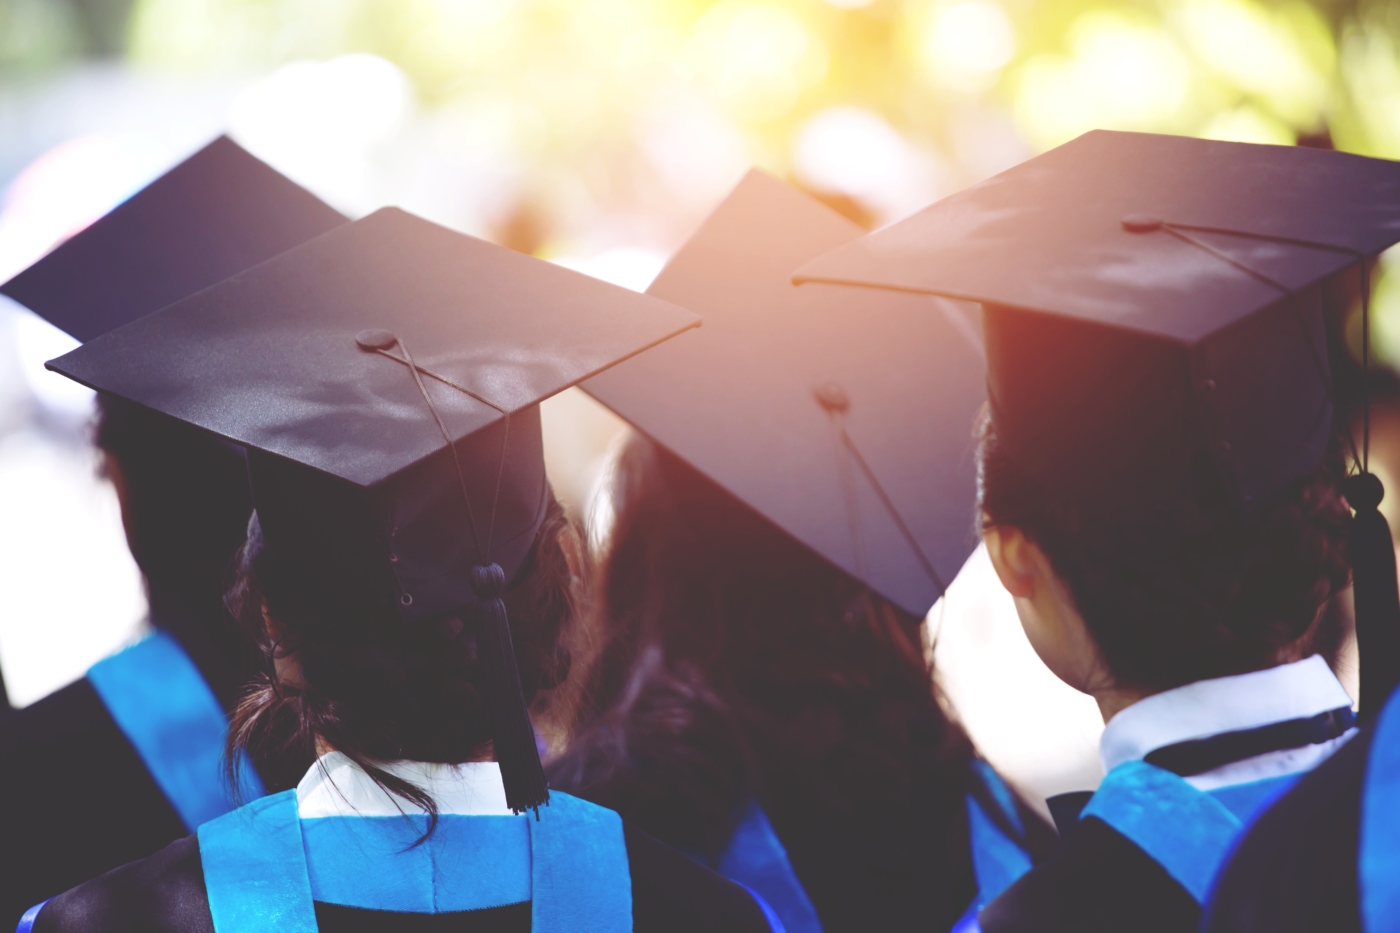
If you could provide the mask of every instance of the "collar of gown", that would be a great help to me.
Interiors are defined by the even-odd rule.
[[[297,785],[298,814],[303,819],[343,816],[394,816],[423,812],[411,802],[392,796],[381,788],[358,766],[342,753],[333,751],[321,756]],[[400,761],[380,765],[384,770],[426,790],[437,803],[440,814],[509,816],[513,813],[507,806],[499,765],[493,761],[452,764]]]
[[[1328,711],[1353,705],[1351,698],[1322,657],[1314,655],[1303,660],[1245,674],[1203,680],[1150,696],[1120,711],[1107,724],[1100,741],[1100,753],[1105,772],[1124,762],[1142,759],[1153,750],[1176,743],[1239,730],[1245,730],[1294,719],[1312,717]]]

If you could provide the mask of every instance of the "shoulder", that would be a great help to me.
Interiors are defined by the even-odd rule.
[[[1196,930],[1200,912],[1194,898],[1136,845],[1095,817],[1080,819],[1053,856],[1023,876],[980,913],[981,928],[988,933],[1017,933],[1021,931],[1090,933],[1127,930],[1179,933]]]
[[[757,903],[746,890],[630,825],[623,822],[632,884],[634,930],[638,933],[706,933],[713,931],[743,933],[768,933],[770,927]]]
[[[11,747],[30,743],[51,744],[63,741],[96,728],[116,728],[115,724],[89,680],[84,677],[19,710],[14,711],[0,718],[0,747]]]
[[[188,836],[173,843],[148,858],[128,864],[102,875],[50,900],[40,912],[33,927],[34,933],[169,933],[214,933],[206,895],[197,837]]]
[[[1212,933],[1234,933],[1360,930],[1357,870],[1361,798],[1373,729],[1367,729],[1300,781],[1297,787],[1258,819],[1220,875],[1208,909],[1209,917],[1204,928]]]

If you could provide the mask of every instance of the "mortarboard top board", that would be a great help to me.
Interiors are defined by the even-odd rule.
[[[218,285],[89,342],[48,365],[84,384],[183,420],[247,447],[252,491],[267,555],[257,569],[270,606],[285,614],[309,585],[317,591],[315,607],[382,607],[407,624],[478,606],[490,624],[476,633],[489,678],[510,670],[514,688],[487,685],[498,753],[512,808],[536,807],[547,799],[506,629],[503,649],[488,647],[487,636],[507,623],[499,589],[523,568],[548,503],[537,403],[700,322],[693,314],[663,302],[443,228],[396,209],[384,209],[231,277]]]
[[[345,217],[222,135],[1,286],[0,291],[83,342],[181,299],[346,222]]]
[[[361,490],[388,486],[426,460],[451,455],[409,367],[389,359],[410,352],[445,430],[455,443],[503,425],[506,415],[535,416],[537,403],[609,366],[698,323],[694,315],[662,302],[458,233],[391,208],[339,228],[51,361],[49,367],[77,381],[190,423],[249,448],[257,501],[260,465],[288,464],[312,486],[324,475]],[[510,539],[513,498],[535,519],[543,476],[531,467],[531,488],[512,498],[503,479],[495,541]],[[489,511],[502,438],[496,433],[484,469],[465,456],[469,484],[480,478],[482,522]],[[378,351],[361,348],[362,331],[389,331],[404,343]],[[510,440],[526,445],[531,431],[523,422]],[[278,522],[256,501],[266,527]],[[412,615],[433,611],[419,601]]]
[[[1205,462],[1239,501],[1260,499],[1316,466],[1326,449],[1332,417],[1320,284],[1400,239],[1400,163],[1313,149],[1220,142],[1149,134],[1095,131],[932,205],[916,215],[804,264],[793,276],[798,282],[837,282],[976,300],[984,304],[991,402],[999,433],[1011,457],[1054,492],[1110,509],[1150,500],[1153,490],[1177,491],[1195,463]]]
[[[583,389],[809,549],[910,613],[923,616],[975,547],[975,479],[972,426],[986,393],[976,306],[915,295],[878,293],[837,286],[794,287],[788,277],[798,263],[861,236],[862,230],[820,203],[764,173],[752,170],[670,261],[647,292],[700,313],[705,326],[588,380]],[[828,411],[817,395],[845,403],[844,411]],[[860,528],[859,542],[852,531],[851,491]],[[845,447],[832,418],[838,418],[852,445]]]

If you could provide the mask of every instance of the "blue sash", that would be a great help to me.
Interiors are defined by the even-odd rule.
[[[816,910],[794,870],[785,849],[762,808],[753,800],[735,830],[716,867],[719,873],[757,894],[757,900],[766,915],[771,911],[781,925],[775,927],[773,915],[768,917],[770,925],[776,930],[782,929],[789,933],[822,933],[822,926]]]
[[[1216,875],[1249,822],[1302,776],[1290,775],[1208,792],[1200,791],[1180,776],[1142,761],[1129,761],[1112,768],[1082,812],[1081,817],[1096,817],[1141,848],[1200,903],[1204,903]]]
[[[1400,930],[1400,690],[1391,696],[1376,721],[1366,768],[1360,809],[1358,876],[1362,925],[1366,933],[1395,933]]]
[[[157,630],[145,639],[91,666],[86,676],[121,731],[131,743],[151,775],[189,831],[237,806],[224,778],[223,757],[228,725],[224,710],[185,651],[170,634]],[[257,773],[244,762],[240,770],[241,799],[261,797],[265,792]]]
[[[978,890],[974,900],[953,928],[954,933],[974,933],[980,928],[976,918],[981,910],[1033,866],[1030,856],[1020,843],[1008,837],[987,812],[977,798],[970,794],[966,798],[972,859]],[[972,764],[978,777],[990,793],[1002,815],[1017,832],[1024,834],[1025,828],[1016,806],[1014,794],[991,765],[980,759],[974,759]]]
[[[555,791],[548,807],[540,808],[539,817],[442,817],[451,823],[440,854],[456,857],[460,870],[440,879],[429,877],[429,906],[435,909],[467,910],[521,902],[522,893],[531,903],[533,933],[568,933],[582,929],[602,933],[628,933],[632,928],[631,878],[621,820],[616,813]],[[216,933],[316,933],[315,895],[351,887],[332,878],[313,881],[308,866],[305,838],[321,832],[324,821],[400,819],[396,818],[325,818],[302,821],[298,815],[295,789],[264,798],[199,827],[198,836],[207,894]],[[393,892],[395,878],[403,888],[413,886],[417,850],[397,851],[408,860],[388,864],[359,850],[331,864],[330,875],[338,865],[386,893],[391,903],[362,892],[353,899],[372,902],[351,905],[378,909],[411,908],[416,895]],[[508,844],[506,852],[482,847],[493,838],[506,839],[519,835],[521,826],[529,836],[527,849]],[[505,880],[500,888],[481,883],[468,876],[482,873]],[[468,845],[462,833],[471,833],[474,821],[486,821]],[[417,824],[410,817],[400,830],[411,833]],[[319,856],[325,849],[318,844],[318,873],[328,871]],[[517,879],[522,873],[529,881],[525,887]]]

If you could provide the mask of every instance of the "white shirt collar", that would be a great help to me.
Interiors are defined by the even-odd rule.
[[[377,785],[369,775],[342,753],[331,752],[322,756],[308,771],[296,788],[299,816],[304,819],[337,816],[392,816],[423,812],[416,805],[391,795]],[[494,762],[447,764],[401,761],[380,765],[384,770],[426,790],[437,804],[440,814],[480,815],[510,815],[498,764]]]
[[[1100,741],[1100,755],[1106,772],[1122,762],[1142,759],[1154,749],[1189,740],[1301,718],[1352,705],[1351,698],[1321,656],[1314,655],[1306,659],[1255,672],[1200,681],[1152,695],[1120,711],[1108,722]]]

